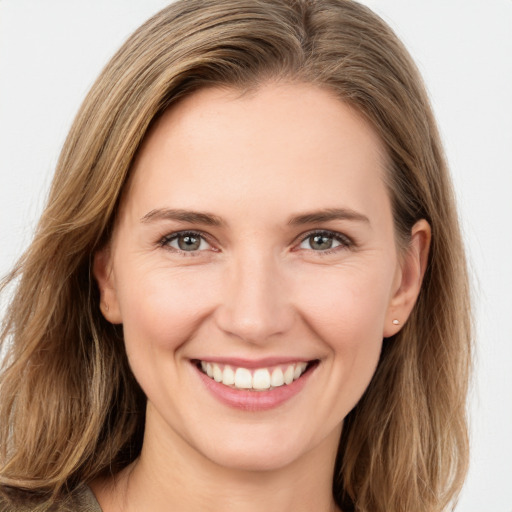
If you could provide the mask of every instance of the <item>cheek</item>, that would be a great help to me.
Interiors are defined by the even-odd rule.
[[[123,280],[134,284],[130,288],[120,287],[118,291],[127,351],[133,345],[140,345],[144,348],[150,346],[175,349],[189,337],[208,314],[213,300],[212,295],[213,288],[209,283],[207,276],[198,275],[202,273],[191,274],[190,269],[182,271],[172,271],[164,268],[146,272],[142,270],[140,279]]]
[[[372,344],[375,340],[382,341],[384,324],[390,297],[391,282],[389,270],[385,271],[379,266],[367,266],[359,268],[349,268],[329,269],[321,280],[317,274],[305,275],[294,291],[303,315],[314,331],[334,349],[361,349],[368,343]]]
[[[301,309],[307,323],[332,356],[326,362],[330,379],[325,389],[326,393],[336,397],[335,405],[329,413],[335,422],[344,417],[357,404],[370,382],[376,370],[382,349],[384,327],[392,283],[392,266],[376,264],[332,269],[323,281],[329,286],[318,287],[319,280],[312,277],[299,287],[302,291],[298,297],[302,304]],[[311,293],[305,293],[306,287]]]
[[[178,362],[181,352],[180,348],[196,333],[207,314],[212,301],[211,294],[212,287],[208,286],[204,279],[197,279],[189,273],[180,273],[168,268],[154,269],[146,272],[140,267],[135,266],[132,272],[119,279],[119,283],[130,283],[117,289],[123,324],[123,330],[125,347],[130,366],[137,380],[148,397],[157,401],[162,400],[170,406],[174,403],[171,391],[179,384],[183,368]]]

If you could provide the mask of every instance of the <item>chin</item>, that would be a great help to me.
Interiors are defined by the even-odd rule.
[[[336,452],[341,431],[341,425],[329,433],[325,431],[325,437],[317,435],[312,436],[297,429],[292,429],[288,426],[281,428],[275,427],[266,429],[261,427],[257,429],[241,429],[237,432],[233,431],[223,436],[215,436],[215,439],[210,439],[207,445],[194,447],[215,464],[227,469],[252,472],[265,472],[279,470],[304,461],[308,458],[308,454],[317,453],[319,447],[321,452],[328,453],[332,456]]]
[[[227,469],[251,472],[266,472],[279,470],[291,465],[296,461],[300,459],[303,454],[295,448],[294,450],[280,448],[273,446],[241,446],[223,446],[222,449],[214,451],[209,458],[214,463]]]

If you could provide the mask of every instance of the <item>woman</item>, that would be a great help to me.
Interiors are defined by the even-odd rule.
[[[89,93],[64,146],[50,194],[33,243],[5,283],[18,280],[2,336],[7,350],[0,389],[2,466],[0,480],[5,510],[161,510],[278,510],[441,511],[457,497],[467,466],[465,407],[470,341],[465,263],[451,188],[435,124],[420,78],[407,53],[390,29],[367,9],[352,1],[186,0],[171,5],[141,27],[116,54]]]

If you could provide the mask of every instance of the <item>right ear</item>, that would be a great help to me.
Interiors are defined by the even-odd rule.
[[[113,324],[122,324],[122,319],[117,294],[111,259],[111,254],[110,247],[109,245],[98,251],[94,254],[93,267],[93,274],[97,282],[100,294],[100,309],[105,319]]]

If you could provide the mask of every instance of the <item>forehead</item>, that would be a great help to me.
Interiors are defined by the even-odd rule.
[[[249,198],[260,204],[271,204],[276,210],[289,208],[292,200],[302,209],[317,208],[319,200],[324,199],[324,207],[339,207],[342,202],[352,203],[343,206],[359,209],[369,207],[373,196],[384,191],[383,180],[386,164],[386,152],[377,134],[359,113],[327,91],[308,84],[270,83],[246,94],[234,89],[212,88],[201,90],[187,97],[166,111],[154,124],[145,138],[133,167],[133,174],[128,193],[139,209],[168,206],[201,209],[213,207],[222,210],[221,201],[243,199],[249,209]]]

